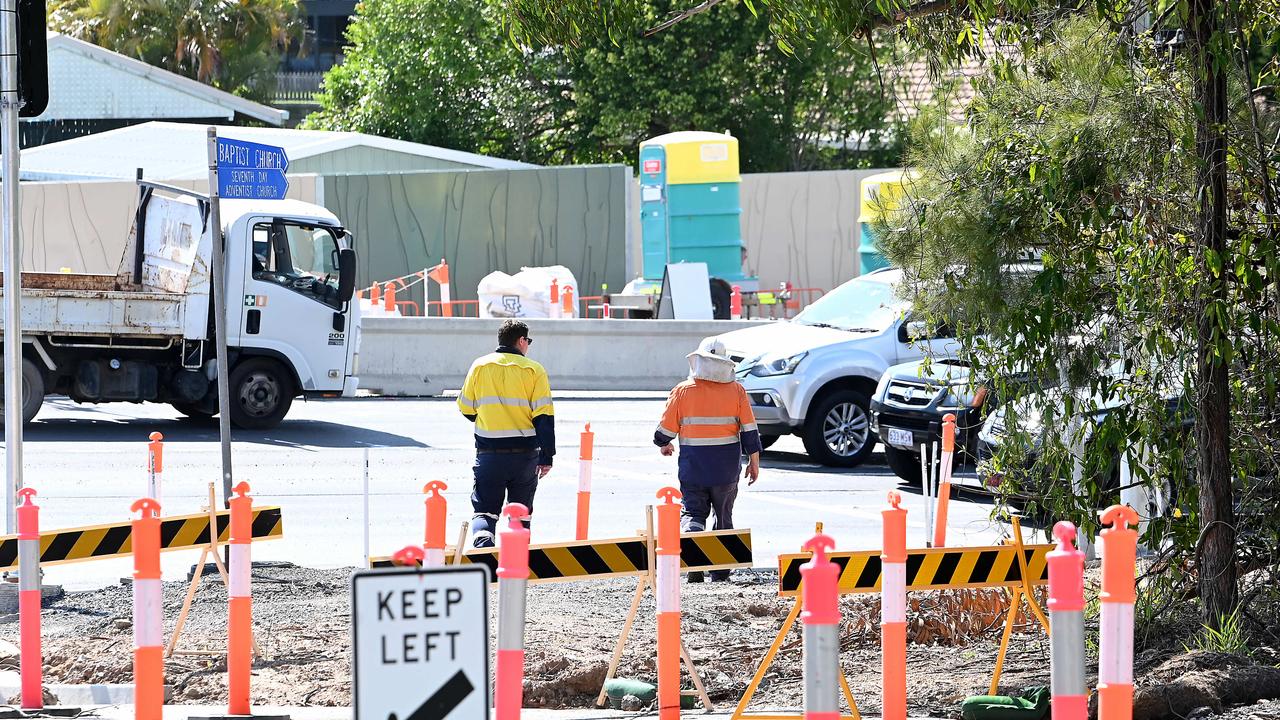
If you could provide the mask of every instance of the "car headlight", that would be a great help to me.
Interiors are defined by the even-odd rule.
[[[764,377],[791,374],[795,371],[799,363],[807,356],[807,351],[789,356],[781,356],[765,355],[749,370],[750,374],[757,377]]]
[[[988,392],[987,387],[964,384],[956,384],[948,387],[946,395],[941,404],[943,409],[960,409],[981,407],[985,400]]]

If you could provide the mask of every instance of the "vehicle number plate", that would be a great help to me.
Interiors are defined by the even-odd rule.
[[[913,436],[912,431],[893,428],[887,428],[888,442],[893,445],[909,447],[914,446]]]

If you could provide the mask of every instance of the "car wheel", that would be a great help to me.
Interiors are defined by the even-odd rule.
[[[229,377],[231,420],[237,427],[248,429],[264,429],[274,427],[280,423],[289,410],[294,396],[293,381],[283,366],[277,361],[267,358],[252,358],[238,365]]]
[[[36,415],[42,406],[45,388],[43,375],[31,360],[23,358],[21,368],[23,382],[22,401],[22,420],[23,424],[29,423]],[[0,373],[0,427],[3,427],[4,421],[3,407],[4,399],[2,390],[3,386],[3,375]]]
[[[884,450],[887,465],[896,476],[908,484],[921,484],[921,470],[919,454],[885,445]]]
[[[761,434],[760,437],[762,448],[767,449],[774,445],[780,437],[779,435],[767,435]]]
[[[853,467],[862,463],[876,444],[876,436],[871,432],[868,400],[863,394],[854,390],[838,390],[824,396],[813,406],[806,423],[802,438],[808,455],[824,465],[835,467]]]

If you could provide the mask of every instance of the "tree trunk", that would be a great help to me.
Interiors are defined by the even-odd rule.
[[[1215,0],[1193,0],[1189,3],[1188,22],[1195,72],[1195,98],[1200,110],[1196,128],[1198,219],[1199,269],[1203,276],[1197,327],[1196,384],[1199,506],[1201,539],[1197,549],[1198,581],[1207,625],[1217,628],[1222,617],[1233,612],[1238,600],[1234,556],[1236,538],[1230,454],[1230,396],[1228,359],[1214,353],[1215,344],[1228,342],[1227,327],[1216,333],[1219,323],[1215,307],[1226,315],[1229,301],[1227,278],[1231,264],[1227,259],[1226,236],[1226,143],[1224,128],[1227,118],[1225,63],[1216,62],[1210,41],[1222,31]],[[1217,253],[1222,271],[1215,277],[1209,269],[1208,255]]]

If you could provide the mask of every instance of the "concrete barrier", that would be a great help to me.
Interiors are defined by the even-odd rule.
[[[757,325],[762,321],[588,320],[527,319],[534,343],[530,356],[547,367],[553,390],[610,390],[633,391],[667,390],[688,375],[686,356],[704,337]],[[496,348],[496,332],[502,321],[496,319],[415,317],[407,318],[363,318],[359,373],[361,389],[395,396],[431,396],[460,388],[473,359]]]

